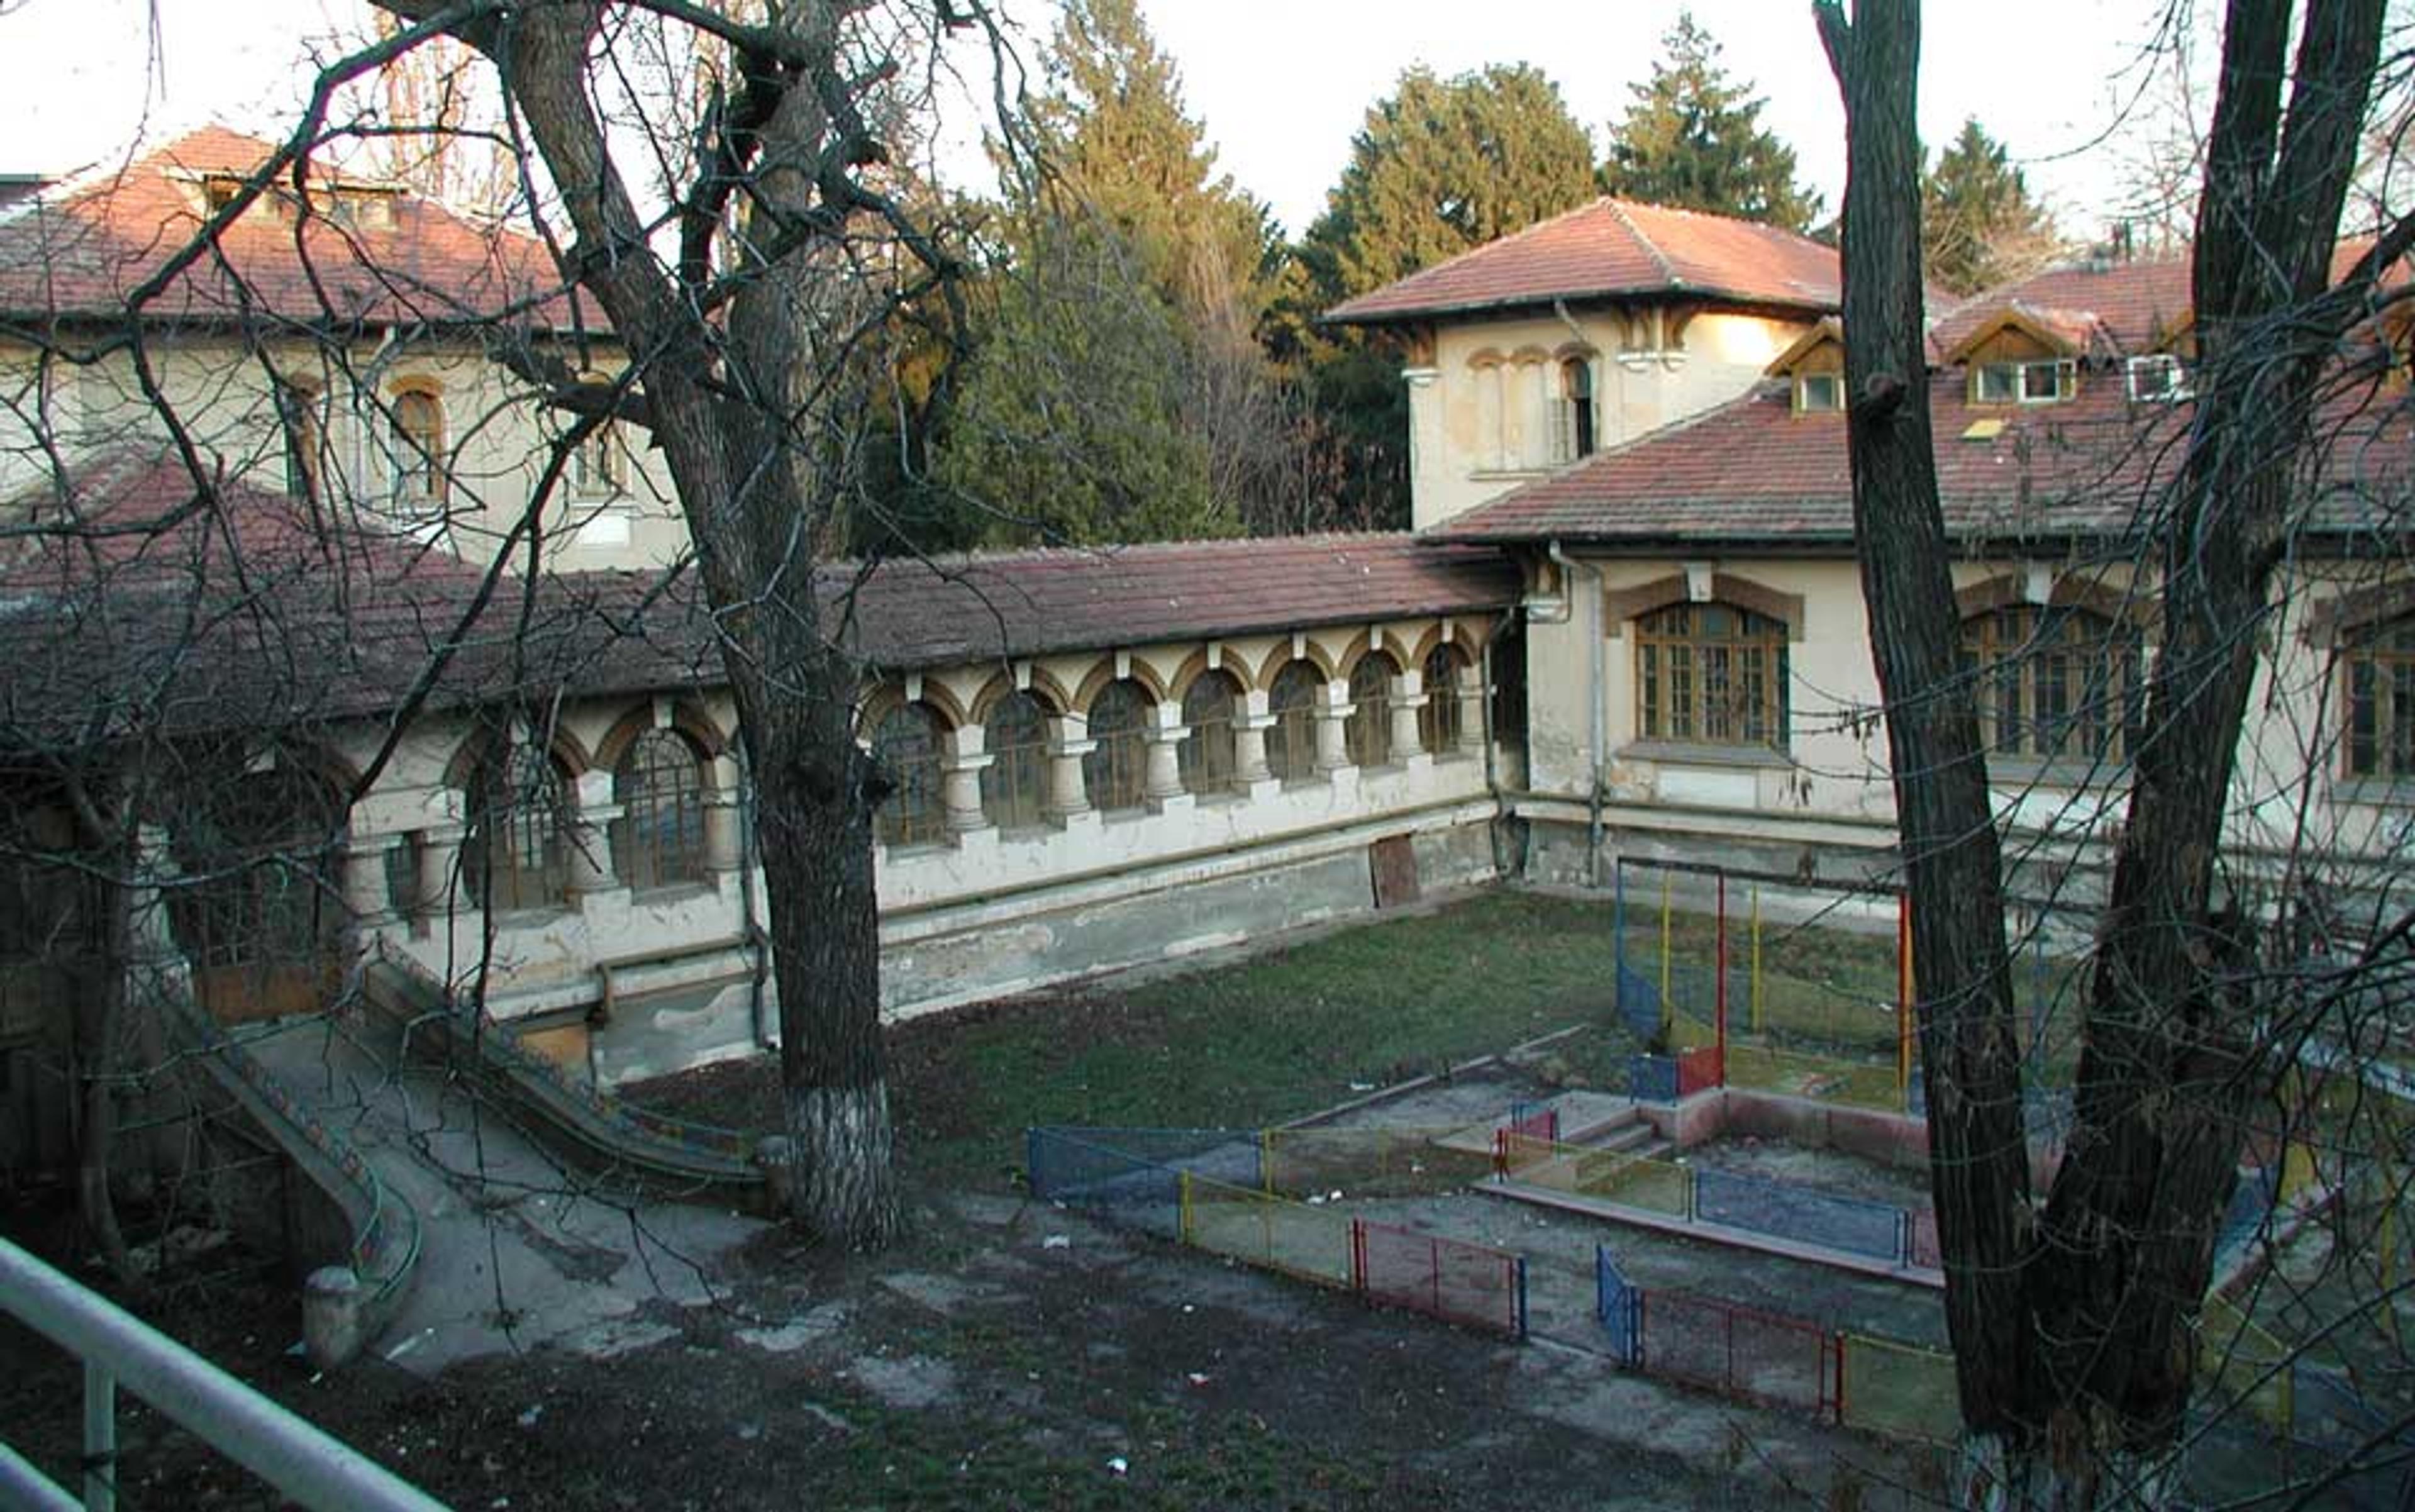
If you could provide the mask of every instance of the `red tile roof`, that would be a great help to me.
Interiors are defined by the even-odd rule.
[[[718,681],[720,652],[691,573],[596,572],[501,579],[482,605],[483,571],[402,535],[379,532],[232,482],[200,491],[174,461],[125,452],[81,469],[73,480],[76,513],[57,533],[19,536],[0,576],[0,749],[104,747],[140,734],[188,735],[382,716],[421,681],[440,647],[453,647],[450,666],[428,689],[430,711],[564,692],[592,696],[673,689]],[[875,668],[891,671],[1436,614],[1495,615],[1517,600],[1519,573],[1498,551],[1386,534],[1180,544],[827,566],[816,574],[828,626],[843,626],[851,651]],[[14,517],[60,520],[56,497],[37,491],[9,502]]]
[[[1435,539],[1475,543],[1564,541],[1653,550],[1730,548],[1838,554],[1852,547],[1852,488],[1844,413],[1795,413],[1783,383],[1774,384],[1509,493],[1428,532]],[[2129,403],[2119,373],[2092,375],[2070,403],[2023,408],[1972,408],[1966,403],[1966,374],[1952,369],[1930,375],[1941,499],[1951,532],[1961,542],[2011,544],[2123,535],[2133,528],[2185,438],[2190,406]],[[2332,430],[2334,481],[2315,524],[2334,531],[2370,530],[2394,517],[2403,531],[2410,439],[2405,415],[2348,419]],[[1965,439],[1974,422],[2001,421],[2000,432]]]
[[[291,177],[284,173],[223,233],[216,251],[194,262],[146,309],[169,320],[360,324],[447,323],[498,316],[566,329],[575,318],[545,244],[507,228],[480,225],[439,204],[409,194],[379,193],[392,217],[351,217],[339,215],[329,194],[333,176],[320,167],[312,174],[314,214],[297,218]],[[203,223],[202,180],[250,174],[277,150],[264,142],[213,127],[184,136],[118,171],[0,211],[0,318],[25,323],[52,317],[105,319],[121,314],[129,294],[192,242]],[[582,303],[577,318],[592,330],[605,325],[591,301]]]
[[[2172,334],[2186,323],[2192,305],[2192,265],[2186,254],[2147,261],[2078,262],[2059,267],[1974,295],[1943,311],[1929,333],[1936,352],[1952,352],[2014,306],[2078,341],[2084,335],[2083,353],[2111,359],[2165,350]],[[2341,278],[2373,246],[2369,237],[2342,240],[2333,254],[2332,275]]]
[[[1823,312],[1839,308],[1841,296],[1837,252],[1808,238],[1769,226],[1710,214],[1603,198],[1343,303],[1326,314],[1329,322],[1367,324],[1547,304],[1553,300],[1689,295]]]

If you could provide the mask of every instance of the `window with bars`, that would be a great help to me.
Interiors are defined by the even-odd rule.
[[[582,499],[615,499],[627,491],[626,457],[614,425],[607,421],[592,431],[574,448],[570,460],[571,481],[576,495]]]
[[[284,765],[215,784],[203,801],[187,808],[176,830],[175,849],[179,867],[194,885],[182,895],[182,933],[198,966],[209,967],[262,963],[300,964],[317,960],[342,920],[333,845],[340,824],[340,797],[314,773]]]
[[[905,702],[890,710],[875,727],[871,752],[894,786],[876,816],[876,833],[879,842],[893,846],[935,843],[946,835],[940,769],[940,745],[944,726],[938,714],[925,703]]]
[[[1026,692],[1012,692],[1000,698],[989,712],[984,731],[985,746],[993,759],[981,774],[982,810],[992,824],[1002,830],[1029,829],[1043,823],[1048,783],[1047,711],[1038,698]]]
[[[1307,781],[1315,774],[1315,697],[1325,679],[1313,665],[1304,660],[1293,660],[1280,670],[1269,690],[1269,711],[1273,720],[1266,734],[1268,766],[1273,777],[1284,782]]]
[[[296,382],[279,382],[275,388],[285,449],[285,491],[295,500],[316,501],[322,497],[322,459],[323,455],[324,434],[321,417],[321,396],[310,387]]]
[[[705,878],[706,784],[701,756],[684,736],[669,729],[649,729],[633,741],[614,769],[614,799],[624,812],[614,827],[613,855],[622,878],[634,891],[646,891],[699,882]]]
[[[508,751],[491,756],[481,771],[474,794],[472,830],[461,853],[465,874],[472,899],[497,912],[556,906],[566,899],[570,834],[569,777],[565,769],[547,752],[515,741]]]
[[[1181,698],[1182,719],[1188,732],[1178,745],[1178,764],[1185,791],[1204,797],[1232,790],[1238,771],[1234,722],[1242,693],[1237,681],[1227,672],[1210,669],[1194,678]]]
[[[2345,771],[2351,777],[2401,781],[2415,777],[2415,616],[2362,630],[2348,637],[2342,649],[2346,691]]]
[[[1964,621],[1961,641],[1962,663],[1972,678],[1984,747],[1992,754],[2039,759],[2117,761],[2126,756],[2140,720],[2142,639],[2136,629],[2092,611],[2075,606],[2042,607],[2024,605],[2000,608]]]
[[[1392,681],[1399,676],[1398,664],[1386,652],[1376,651],[1366,653],[1354,667],[1349,680],[1349,696],[1354,709],[1345,723],[1345,739],[1352,762],[1360,767],[1380,767],[1392,761],[1390,718]]]
[[[1146,688],[1134,680],[1125,679],[1111,683],[1093,699],[1088,721],[1088,733],[1095,748],[1082,758],[1085,782],[1090,805],[1104,812],[1140,808],[1146,794],[1147,726],[1155,702]]]
[[[1470,664],[1459,647],[1447,643],[1436,646],[1426,657],[1422,666],[1422,678],[1427,702],[1418,711],[1421,747],[1429,754],[1439,757],[1452,753],[1462,736],[1462,718],[1458,693],[1461,672]]]
[[[1590,457],[1597,448],[1597,425],[1592,364],[1583,357],[1564,359],[1557,370],[1557,391],[1552,427],[1554,461],[1563,463]]]
[[[1738,606],[1715,602],[1674,605],[1641,616],[1635,626],[1640,731],[1644,739],[1716,745],[1760,746],[1784,751],[1788,736],[1788,631],[1783,622]]]

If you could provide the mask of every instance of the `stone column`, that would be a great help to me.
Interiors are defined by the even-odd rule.
[[[167,906],[168,885],[180,874],[168,831],[162,827],[145,824],[138,827],[132,875],[127,881],[128,919],[128,969],[139,991],[155,991],[164,987],[189,992],[191,966],[174,937]]]
[[[1405,766],[1416,762],[1424,756],[1419,713],[1428,701],[1422,687],[1422,674],[1418,668],[1410,668],[1391,680],[1389,718],[1392,764]]]
[[[564,841],[568,890],[574,896],[611,891],[621,886],[611,853],[610,835],[612,823],[623,816],[624,807],[613,801],[613,778],[608,771],[590,771],[579,775],[573,784],[571,812],[564,816]]]
[[[1233,713],[1237,781],[1248,786],[1271,779],[1268,759],[1266,732],[1275,725],[1275,717],[1269,711],[1269,695],[1262,689],[1244,692]]]
[[[1455,668],[1455,686],[1435,696],[1456,697],[1459,718],[1456,747],[1461,754],[1480,755],[1485,742],[1485,714],[1481,663],[1474,663]]]
[[[1147,742],[1144,798],[1153,804],[1162,805],[1187,796],[1181,781],[1178,747],[1190,732],[1180,722],[1180,705],[1170,701],[1153,705],[1146,733]]]
[[[742,863],[743,846],[741,831],[741,767],[735,756],[725,755],[712,760],[708,768],[712,787],[706,798],[704,840],[705,844],[705,865],[712,873],[734,873]]]
[[[942,738],[942,801],[946,829],[956,837],[993,827],[982,805],[980,785],[981,772],[992,765],[997,758],[984,751],[985,727],[969,724],[951,731]]]
[[[339,860],[343,898],[352,930],[364,936],[398,918],[388,882],[388,855],[398,846],[407,843],[402,835],[389,834],[353,834],[342,846]]]
[[[1315,751],[1314,765],[1319,774],[1329,774],[1352,766],[1346,737],[1346,722],[1356,708],[1349,700],[1347,681],[1336,680],[1323,684],[1317,690],[1314,712]]]
[[[448,916],[459,886],[460,848],[466,833],[467,795],[459,789],[442,787],[433,790],[425,806],[428,821],[416,834],[419,856],[417,913],[424,926]]]
[[[1051,818],[1063,821],[1092,812],[1087,794],[1082,760],[1096,749],[1096,742],[1087,738],[1087,718],[1077,713],[1048,719],[1049,797],[1045,811]]]

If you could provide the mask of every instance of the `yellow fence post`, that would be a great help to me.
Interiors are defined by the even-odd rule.
[[[1756,884],[1751,892],[1749,1021],[1752,1032],[1757,1035],[1762,1030],[1762,917],[1759,888]]]
[[[1183,1171],[1178,1174],[1179,1208],[1178,1231],[1181,1241],[1186,1245],[1195,1245],[1195,1225],[1192,1189],[1192,1177],[1191,1172]]]
[[[1275,1194],[1277,1188],[1275,1177],[1275,1130],[1261,1130],[1258,1140],[1260,1159],[1261,1189],[1268,1196]]]
[[[1661,920],[1660,999],[1660,1030],[1665,1044],[1670,1040],[1672,1026],[1673,1013],[1670,996],[1672,984],[1672,874],[1664,870]]]

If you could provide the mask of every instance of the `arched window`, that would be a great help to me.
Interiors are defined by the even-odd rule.
[[[1716,745],[1786,747],[1788,720],[1788,630],[1781,621],[1726,603],[1676,604],[1646,614],[1637,621],[1636,648],[1640,729],[1645,739]]]
[[[1437,645],[1424,659],[1421,674],[1427,701],[1419,711],[1420,744],[1426,753],[1438,756],[1450,754],[1458,744],[1462,731],[1458,689],[1460,673],[1468,664],[1465,654],[1454,645],[1448,642]]]
[[[933,843],[945,835],[940,780],[940,743],[945,725],[932,707],[918,701],[900,704],[888,711],[874,729],[872,752],[894,786],[877,815],[877,836],[883,843],[892,846]]]
[[[1185,791],[1203,796],[1230,791],[1238,774],[1233,721],[1242,694],[1238,682],[1228,672],[1208,669],[1193,679],[1184,693],[1181,706],[1183,722],[1189,732],[1178,745],[1178,762]]]
[[[1345,736],[1351,761],[1360,767],[1379,767],[1392,760],[1390,721],[1392,681],[1399,675],[1398,664],[1386,652],[1375,651],[1364,654],[1354,667],[1349,680],[1349,696],[1354,708],[1345,724]]]
[[[1145,796],[1146,728],[1153,702],[1146,688],[1135,681],[1125,678],[1107,685],[1091,703],[1087,731],[1095,748],[1083,758],[1084,778],[1091,805],[1104,812],[1140,807]]]
[[[627,491],[626,455],[613,424],[607,422],[596,427],[575,447],[571,459],[571,482],[576,496],[582,499],[615,499]]]
[[[2350,634],[2342,650],[2346,681],[2346,771],[2348,776],[2394,780],[2415,778],[2415,617],[2397,619]]]
[[[570,775],[550,753],[515,739],[507,750],[491,753],[479,772],[472,799],[472,830],[461,849],[464,875],[472,898],[495,911],[508,911],[558,906],[567,897],[568,854],[571,834]]]
[[[391,406],[395,498],[401,502],[418,506],[442,503],[446,498],[445,426],[442,401],[434,392],[413,388],[396,394]]]
[[[706,781],[701,756],[684,736],[667,728],[646,729],[632,741],[614,769],[614,800],[624,811],[614,826],[613,856],[623,880],[634,890],[643,891],[698,882],[705,878]]]
[[[1047,711],[1038,698],[1026,692],[1012,692],[998,699],[989,713],[984,732],[986,748],[994,760],[981,774],[982,803],[988,819],[1000,830],[1028,829],[1043,823],[1048,785]]]
[[[211,784],[198,802],[183,804],[173,844],[178,868],[192,885],[181,891],[172,922],[194,962],[197,994],[212,1014],[228,1021],[315,1010],[335,959],[333,948],[344,919],[333,849],[342,822],[340,795],[315,772],[288,762]]]
[[[1965,620],[1960,642],[1964,666],[1973,675],[1983,745],[1993,754],[2021,757],[2087,761],[2122,759],[2141,714],[2140,636],[2136,630],[2084,608],[2016,605]]]
[[[1270,688],[1268,704],[1273,720],[1266,734],[1268,764],[1273,776],[1283,782],[1306,781],[1315,775],[1314,714],[1316,692],[1326,680],[1313,665],[1304,660],[1294,660],[1281,669]]]
[[[1596,417],[1592,365],[1586,357],[1570,357],[1562,362],[1558,370],[1558,389],[1553,429],[1555,461],[1565,462],[1590,456],[1596,448]]]

